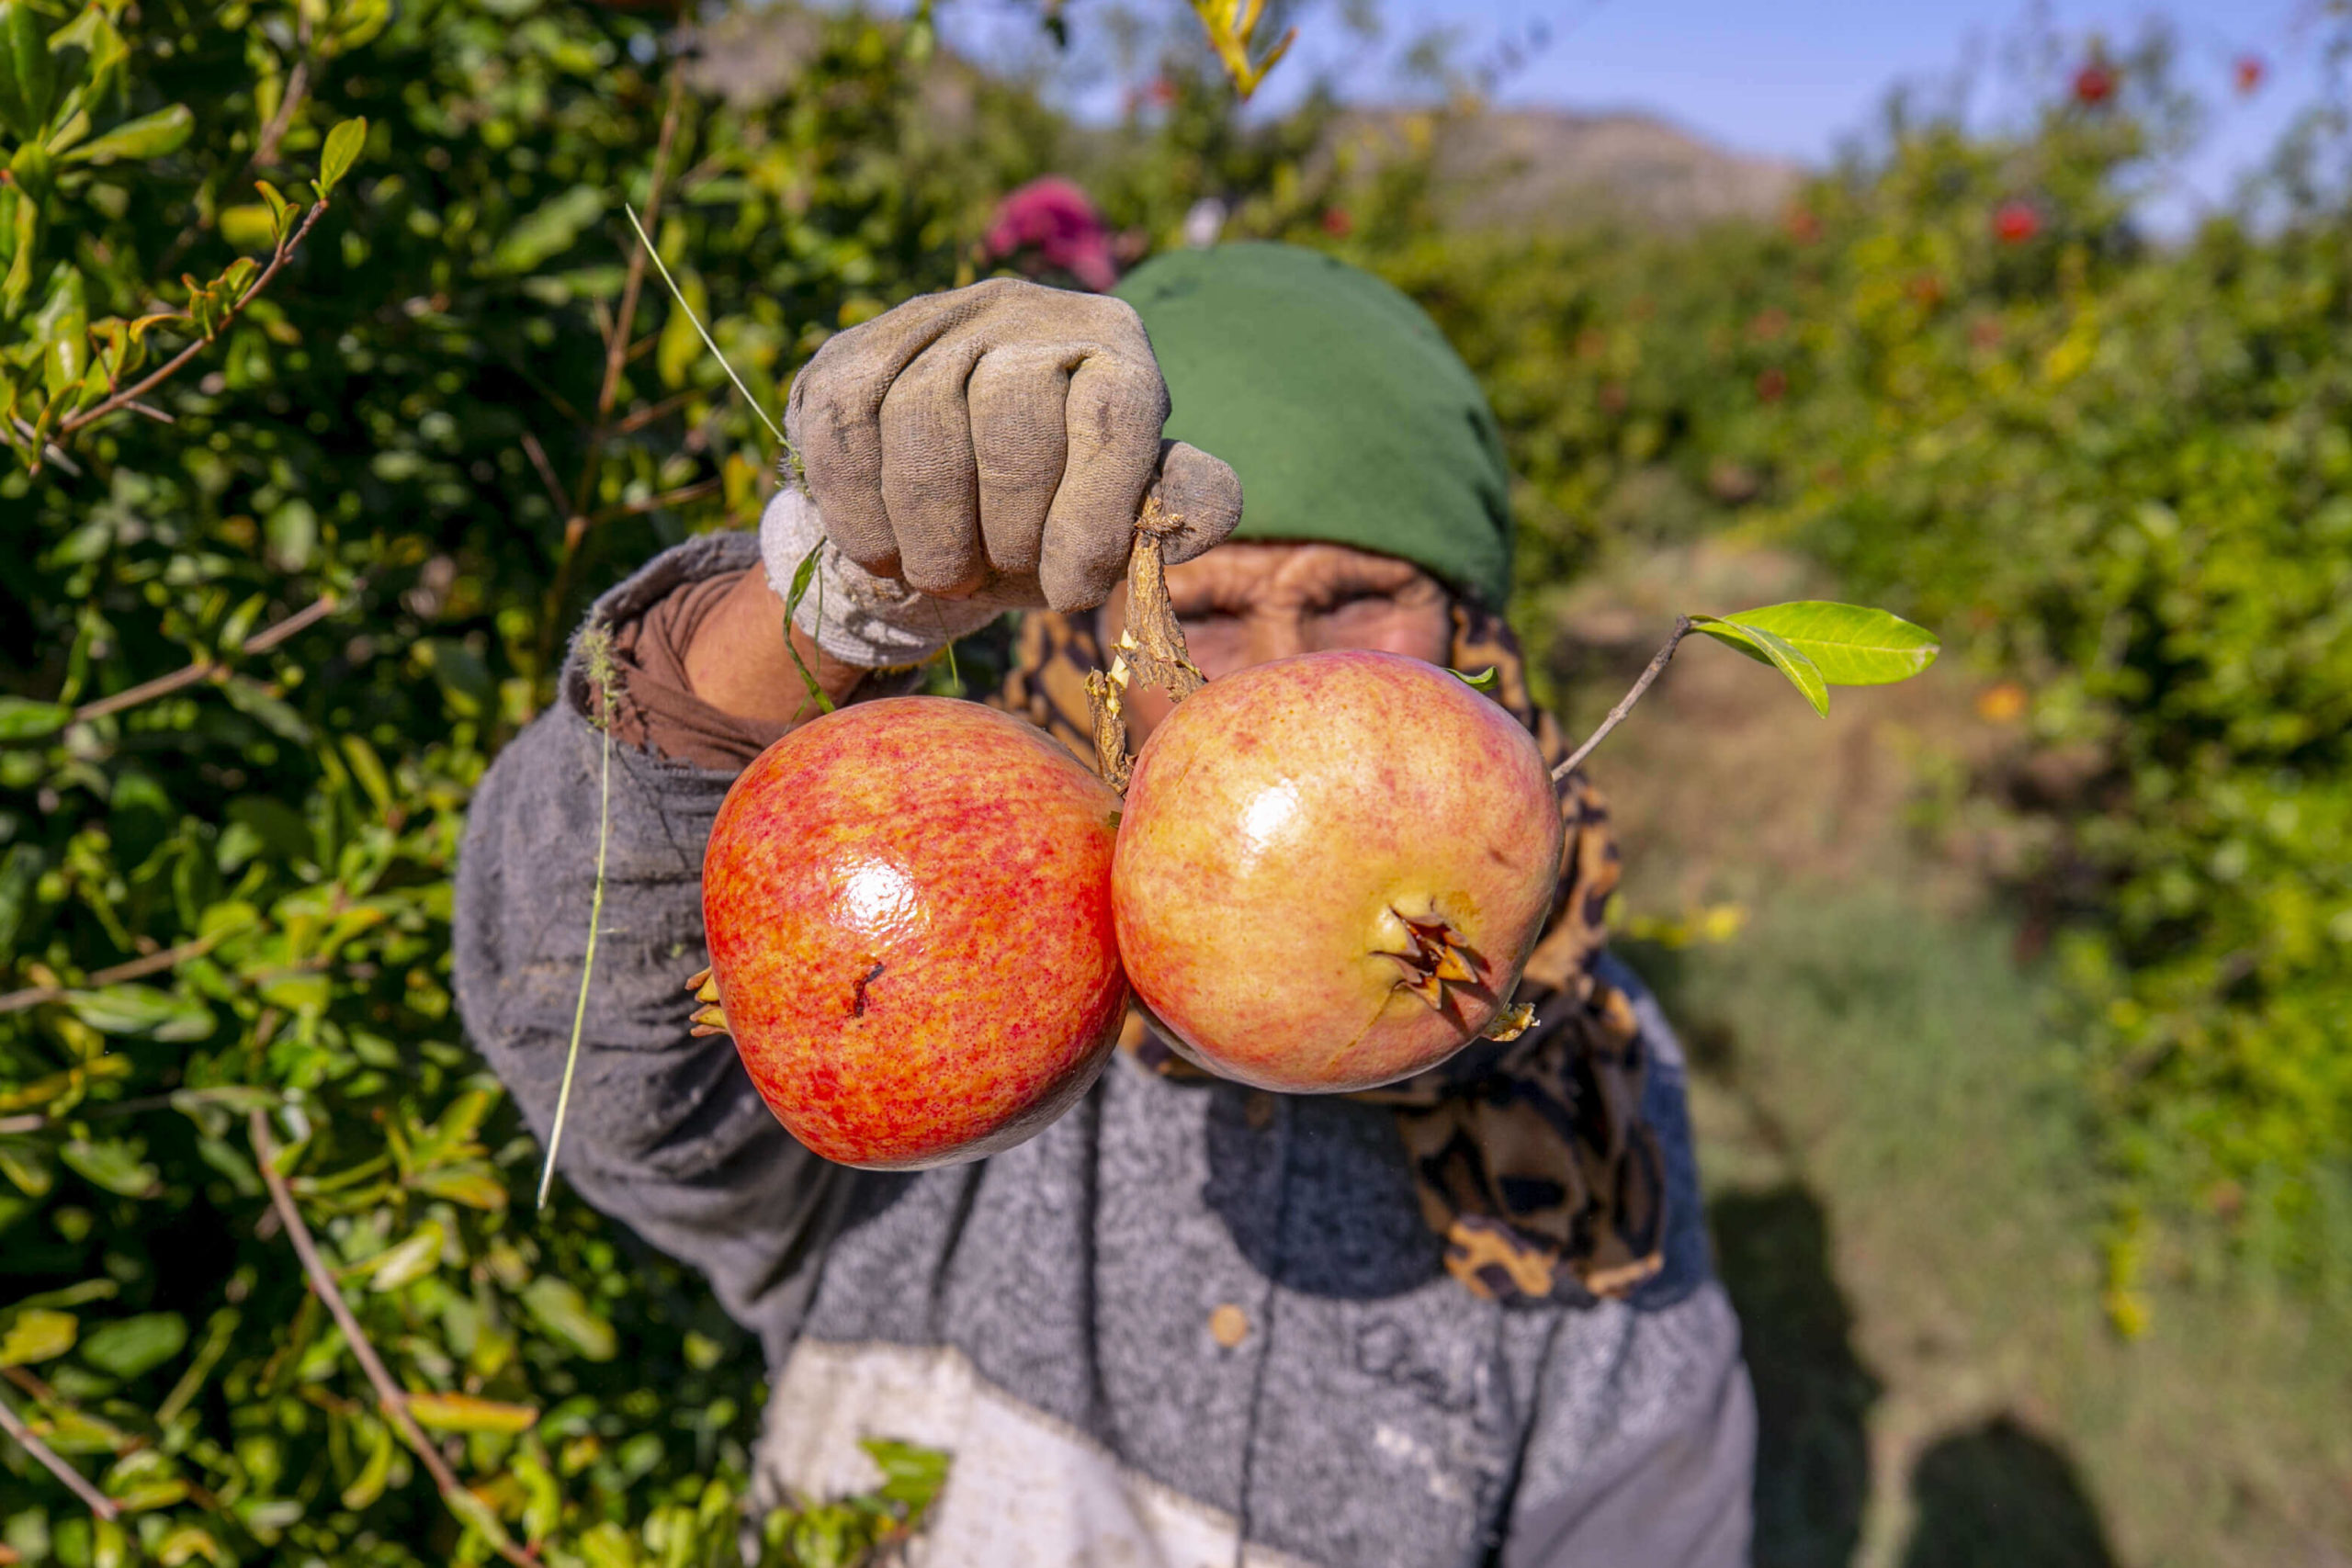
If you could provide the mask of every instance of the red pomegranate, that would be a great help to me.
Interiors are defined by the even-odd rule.
[[[698,1019],[729,1032],[760,1094],[792,1134],[825,1158],[869,1168],[910,1168],[977,1158],[1023,1140],[1055,1119],[1089,1089],[1114,1041],[1127,994],[1114,935],[1109,881],[1120,803],[1109,788],[1053,739],[1021,720],[972,703],[914,696],[857,704],[795,729],[762,754],[733,784],[715,821],[704,861],[704,912],[712,968],[701,995],[718,1010]]]
[[[1206,684],[1158,726],[1137,757],[1118,837],[1112,883],[1121,951],[1136,993],[1197,1063],[1228,1078],[1288,1092],[1347,1091],[1391,1082],[1439,1063],[1498,1021],[1552,905],[1564,835],[1552,782],[1533,739],[1503,709],[1445,670],[1395,654],[1351,650],[1308,654],[1250,667]]]

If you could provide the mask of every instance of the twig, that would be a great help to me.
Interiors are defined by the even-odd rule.
[[[424,1435],[408,1408],[406,1393],[395,1383],[351,1311],[300,1213],[288,1183],[276,1168],[277,1150],[268,1129],[266,1112],[257,1109],[249,1114],[249,1135],[274,1208],[316,1294],[329,1311],[376,1393],[380,1409],[420,1459],[445,1499],[466,1492],[437,1450]],[[539,1564],[506,1541],[493,1541],[503,1558],[521,1568],[539,1568]],[[460,1518],[470,1518],[478,1510],[460,1511]]]
[[[98,1517],[110,1522],[120,1517],[119,1506],[101,1493],[89,1481],[47,1447],[28,1427],[5,1400],[0,1400],[0,1431],[4,1431],[76,1495]]]
[[[698,499],[718,491],[723,482],[721,479],[715,477],[681,487],[677,489],[605,509],[591,515],[588,521],[592,525]]]
[[[571,508],[544,447],[533,433],[526,431],[522,437],[522,444],[560,513],[570,518]]]
[[[597,401],[597,418],[600,428],[608,421],[616,400],[645,273],[645,246],[631,249],[619,310],[606,338],[605,372]],[[650,173],[644,217],[649,228],[659,213],[663,197],[667,166],[681,114],[684,84],[683,73],[673,67],[671,73],[669,100],[660,127]],[[585,488],[577,510],[585,510]]]
[[[19,416],[11,415],[11,423],[25,439],[40,443],[41,460],[54,463],[74,478],[81,478],[84,471],[55,442],[45,437],[40,431]]]
[[[62,421],[56,434],[62,439],[137,400],[172,377],[211,344],[266,288],[299,248],[330,204],[322,197],[313,206],[296,231],[277,246],[269,263],[225,312],[210,332],[189,344],[155,371],[90,409]]]
[[[311,7],[300,7],[297,44],[300,52],[288,79],[287,88],[278,108],[260,138],[247,164],[248,170],[275,164],[280,141],[307,91],[312,28]]]
[[[587,509],[611,430],[611,417],[626,362],[650,243],[639,231],[640,243],[630,251],[620,306],[605,329],[605,369],[595,410],[594,424],[586,440],[582,471],[568,508],[560,556],[545,598],[535,660],[535,672],[543,675],[553,660],[559,622],[576,571],[580,547],[593,522]],[[646,211],[649,221],[658,215],[664,192],[667,167],[682,110],[684,73],[672,67],[669,96],[651,163]]]
[[[133,400],[124,405],[129,411],[166,425],[175,425],[176,421],[175,417],[144,402]]]
[[[1611,711],[1591,735],[1552,772],[1555,780],[1565,779],[1625,716],[1663,671],[1685,637],[1693,629],[1689,615],[1679,616],[1674,631],[1624,697]]]
[[[89,975],[84,987],[39,986],[0,994],[0,1015],[62,998],[72,989],[102,987],[136,979],[175,967],[177,964],[209,951],[226,932],[185,942]]]
[[[113,714],[226,672],[228,657],[198,661],[112,695],[76,707],[71,722],[79,723]],[[329,592],[243,643],[232,658],[266,652],[334,612],[342,603],[336,594]]]

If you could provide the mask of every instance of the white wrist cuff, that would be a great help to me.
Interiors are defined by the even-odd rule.
[[[793,623],[827,654],[845,663],[873,670],[918,665],[952,641],[981,629],[1001,613],[1001,606],[927,596],[894,580],[875,576],[842,553],[826,536],[815,504],[801,488],[788,484],[775,495],[763,516],[758,533],[764,569],[773,591],[789,602],[792,580],[812,549],[818,551],[816,572],[792,615]]]

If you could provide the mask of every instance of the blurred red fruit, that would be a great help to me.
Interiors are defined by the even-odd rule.
[[[1153,107],[1163,108],[1170,107],[1176,102],[1178,95],[1175,84],[1166,76],[1158,76],[1151,80],[1145,90],[1145,96]]]
[[[1333,207],[1323,212],[1320,221],[1323,231],[1335,238],[1344,238],[1352,231],[1352,219],[1346,208]]]
[[[2238,58],[2233,66],[2233,78],[2236,90],[2242,95],[2250,95],[2259,90],[2266,80],[2267,68],[2265,61],[2259,55],[2248,54]]]
[[[2031,204],[2021,200],[2012,200],[2002,204],[1994,214],[1993,225],[1996,235],[2005,244],[2018,244],[2032,240],[2041,232],[2041,216]]]
[[[1777,367],[1768,367],[1757,376],[1756,389],[1758,397],[1768,403],[1777,401],[1785,394],[1788,385],[1786,371]]]
[[[1790,209],[1784,219],[1784,227],[1792,238],[1802,243],[1813,243],[1820,238],[1822,231],[1820,220],[1810,209],[1800,206]]]
[[[2075,73],[2073,84],[2073,95],[2078,103],[2094,107],[2108,102],[2114,95],[2118,85],[2118,75],[2113,69],[2102,63],[2093,62],[2082,66]]]

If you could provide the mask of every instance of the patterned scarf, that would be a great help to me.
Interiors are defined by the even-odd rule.
[[[1476,1042],[1437,1069],[1352,1099],[1393,1106],[1416,1179],[1424,1218],[1445,1241],[1447,1269],[1471,1292],[1487,1299],[1621,1297],[1660,1269],[1666,1181],[1657,1140],[1640,1118],[1645,1064],[1637,1025],[1627,998],[1594,975],[1592,963],[1606,942],[1603,910],[1619,875],[1618,855],[1600,794],[1578,773],[1557,786],[1566,830],[1558,897],[1546,931],[1527,964],[1517,998],[1532,1004],[1539,1022],[1513,1042]],[[1094,756],[1084,675],[1105,663],[1092,620],[1035,612],[1023,618],[1012,670],[994,702],[1052,733],[1083,759]],[[1546,760],[1555,765],[1566,753],[1555,719],[1532,705],[1518,643],[1500,617],[1472,601],[1455,600],[1451,662],[1457,670],[1498,671],[1491,694],[1533,733]],[[1121,1043],[1145,1065],[1171,1080],[1209,1082],[1131,1013]]]

